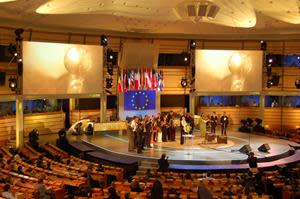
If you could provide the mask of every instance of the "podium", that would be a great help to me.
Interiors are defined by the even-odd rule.
[[[222,136],[218,135],[217,138],[217,143],[220,144],[227,144],[227,136]]]
[[[191,139],[191,146],[193,146],[193,141],[194,135],[192,134],[185,134],[181,136],[184,138],[184,143],[186,143],[186,139],[189,138]]]

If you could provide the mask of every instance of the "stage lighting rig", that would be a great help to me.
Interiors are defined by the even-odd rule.
[[[113,84],[113,79],[111,77],[107,77],[109,78],[106,78],[106,87],[104,88],[108,89],[112,88]]]
[[[16,40],[17,41],[22,41],[23,40],[22,35],[24,31],[24,29],[20,28],[19,28],[15,30]]]
[[[17,79],[14,77],[10,77],[12,78],[9,78],[8,82],[9,80],[9,87],[11,90],[12,91],[16,91],[17,89]]]
[[[181,86],[184,88],[187,87],[188,83],[187,79],[186,78],[182,78],[181,82]]]
[[[300,89],[300,78],[299,78],[295,80],[295,87],[298,89]]]
[[[274,84],[273,80],[271,79],[270,78],[267,82],[267,88],[271,88]]]
[[[107,62],[111,62],[109,63],[113,62],[114,57],[114,53],[112,49],[108,48],[106,52],[107,58]]]
[[[189,47],[190,45],[190,50],[195,50],[196,48],[196,41],[194,40],[190,40]]]
[[[266,51],[267,49],[267,42],[262,40],[260,42],[260,48],[262,51]]]
[[[183,52],[182,55],[183,60],[184,62],[188,62],[189,60],[189,54],[187,52]]]
[[[101,35],[100,40],[101,47],[102,46],[107,46],[108,44],[108,39],[106,35]]]

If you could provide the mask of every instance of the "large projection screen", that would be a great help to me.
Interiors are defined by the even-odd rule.
[[[196,50],[195,64],[196,68],[195,85],[196,91],[201,92],[258,92],[262,90],[262,69],[263,51],[232,50]]]
[[[24,42],[23,44],[23,94],[28,95],[74,94],[97,94],[103,91],[103,46],[68,44],[37,42]]]

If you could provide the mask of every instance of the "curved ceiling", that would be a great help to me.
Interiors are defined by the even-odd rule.
[[[300,26],[296,25],[300,23],[300,0],[49,0],[0,0],[0,24],[7,25],[20,26],[24,28],[45,28],[53,30],[84,32],[97,32],[123,33],[127,34],[131,33],[182,36],[190,36],[199,37],[215,35],[223,36],[226,35],[232,37],[236,36],[243,37],[259,35],[273,35],[300,34]]]

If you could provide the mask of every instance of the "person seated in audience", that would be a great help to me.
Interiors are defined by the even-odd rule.
[[[191,172],[188,172],[186,173],[184,178],[187,180],[191,180],[192,178],[191,174],[189,173]]]
[[[163,199],[163,188],[161,182],[158,180],[156,180],[153,184],[153,186],[151,190],[150,199]]]
[[[244,178],[243,184],[244,186],[244,191],[246,195],[247,195],[255,191],[255,187],[254,189],[255,183],[255,179],[253,177],[253,173],[250,171],[249,171],[247,176],[245,177]]]
[[[66,163],[67,165],[73,167],[74,165],[73,161],[70,159],[68,159]]]
[[[120,199],[120,197],[117,193],[115,188],[113,187],[111,187],[108,189],[109,195],[108,199]]]
[[[17,171],[17,173],[21,175],[25,175],[25,173],[23,171],[23,167],[22,166],[18,166]]]
[[[9,171],[13,169],[13,165],[10,159],[8,160],[7,160],[5,165],[4,168],[5,170],[9,170]]]
[[[96,171],[101,172],[105,171],[104,170],[103,165],[99,163],[97,167]]]
[[[168,189],[168,190],[167,194],[170,195],[171,194],[176,195],[177,199],[178,197],[179,199],[180,193],[174,186],[170,185]]]
[[[202,184],[202,185],[199,186],[198,191],[198,199],[212,199],[212,195],[210,191],[208,190],[206,186]]]
[[[147,169],[145,176],[145,178],[147,181],[152,177],[154,176],[151,174],[151,169]]]
[[[251,152],[248,154],[248,158],[247,161],[249,165],[250,169],[250,171],[255,172],[257,172],[257,165],[258,167],[257,162],[257,157],[255,157],[253,152]]]
[[[166,157],[166,154],[162,154],[160,159],[158,161],[159,168],[158,170],[162,172],[167,172],[169,170],[169,166],[168,157]]]
[[[36,187],[39,197],[39,199],[49,199],[51,198],[50,194],[51,196],[51,189],[47,189],[46,185],[43,182],[43,178],[39,178],[38,181],[37,189]]]
[[[6,199],[16,199],[16,198],[12,193],[10,190],[10,185],[9,184],[5,184],[3,188],[2,197]]]
[[[138,192],[138,193],[143,191],[139,184],[139,182],[135,180],[134,179],[131,183],[130,188],[131,188],[131,192]]]
[[[52,167],[51,162],[47,162],[47,165],[45,169],[50,170],[52,170]]]

